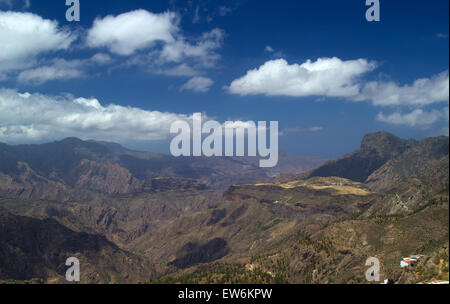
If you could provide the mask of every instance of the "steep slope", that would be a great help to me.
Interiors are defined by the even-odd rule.
[[[339,178],[316,178],[296,183],[244,185],[231,187],[222,198],[218,197],[211,190],[203,189],[197,182],[189,183],[185,180],[160,178],[148,184],[147,192],[138,194],[116,196],[112,199],[82,203],[62,203],[41,201],[28,201],[18,202],[14,200],[0,199],[0,205],[16,213],[41,218],[50,217],[71,228],[80,231],[100,233],[127,250],[147,256],[154,263],[160,265],[159,270],[163,272],[170,271],[220,259],[232,260],[263,252],[285,238],[301,229],[309,233],[314,233],[333,221],[351,218],[354,214],[362,212],[375,198],[362,184]]]
[[[157,230],[144,234],[130,244],[136,251],[144,250],[154,263],[162,263],[168,266],[159,268],[162,273],[168,273],[195,266],[190,262],[195,261],[197,265],[212,262],[205,257],[212,257],[223,262],[244,261],[255,255],[263,254],[270,250],[281,250],[287,243],[283,241],[302,230],[312,234],[334,221],[347,219],[362,211],[374,198],[361,184],[342,179],[330,178],[308,180],[304,183],[284,185],[278,184],[245,185],[235,186],[225,193],[222,201],[210,210],[202,210],[162,224]]]
[[[379,191],[391,191],[400,188],[415,179],[420,182],[429,183],[434,183],[440,181],[445,182],[445,177],[448,178],[449,148],[449,138],[443,137],[429,138],[418,143],[398,156],[389,161],[369,176],[366,183],[371,189]]]
[[[63,202],[42,200],[20,200],[5,198],[0,198],[0,206],[14,213],[43,219],[52,218],[73,230],[105,235],[110,240],[122,247],[133,249],[130,245],[134,240],[145,234],[151,234],[159,229],[166,222],[170,222],[181,217],[185,217],[202,210],[208,210],[220,203],[220,194],[213,191],[197,181],[177,178],[157,178],[146,181],[139,192],[103,197],[99,196],[92,200]]]
[[[271,180],[258,180],[259,170],[250,164],[228,159],[174,159],[183,166],[174,166],[165,162],[166,156],[129,151],[116,145],[106,144],[111,153],[108,160],[83,156],[81,162],[85,167],[77,165],[76,184],[71,184],[60,178],[42,177],[39,167],[33,168],[25,162],[20,162],[22,170],[10,175],[3,173],[4,184],[9,185],[6,197],[0,198],[0,205],[14,213],[43,219],[51,218],[77,232],[101,234],[122,248],[145,257],[154,265],[161,278],[154,282],[178,282],[189,283],[202,282],[225,283],[247,282],[334,283],[364,283],[365,258],[375,255],[383,260],[383,275],[397,279],[401,276],[398,265],[402,256],[419,253],[430,254],[426,249],[430,243],[442,245],[448,235],[448,137],[432,138],[420,142],[406,141],[386,133],[365,136],[360,150],[309,173]],[[39,185],[47,184],[59,195],[74,191],[85,194],[87,198],[83,200],[68,199],[51,201],[49,197],[54,194]],[[318,170],[328,171],[331,176],[309,176]],[[341,173],[358,177],[361,181],[334,176]],[[12,190],[11,185],[19,186],[27,184],[26,191]],[[224,194],[214,189],[232,184]],[[24,195],[22,200],[10,199],[14,196]],[[248,177],[259,182],[245,182]],[[40,199],[33,199],[35,193]]]
[[[332,162],[323,166],[332,175],[351,172],[356,164],[377,164],[373,166],[363,166],[360,172],[366,175],[371,172],[366,184],[338,177],[319,177],[307,178],[308,174],[280,178],[278,182],[252,185],[234,185],[225,193],[224,198],[235,203],[254,202],[270,209],[275,215],[272,222],[261,214],[253,211],[258,220],[262,219],[250,249],[241,251],[240,255],[204,265],[199,265],[160,278],[158,282],[209,283],[257,282],[322,283],[365,283],[366,259],[373,256],[379,258],[382,264],[382,279],[388,278],[401,283],[415,282],[448,277],[448,257],[442,249],[448,241],[449,218],[448,137],[430,138],[417,143],[401,140],[384,133],[367,136],[364,140],[361,151],[348,155],[346,159]],[[399,268],[401,258],[414,254],[424,254],[424,266],[412,272],[416,278]],[[211,222],[224,225],[229,212],[226,207],[211,214]],[[232,249],[239,248],[233,242],[233,238],[225,238]],[[245,225],[255,227],[249,218]]]
[[[383,200],[380,200],[371,206],[366,212],[366,214],[407,214],[425,206],[431,201],[435,202],[440,201],[445,198],[448,192],[449,174],[449,142],[448,137],[437,137],[423,140],[393,159],[388,162],[372,174],[367,179],[366,184],[371,190],[385,195]]]
[[[398,280],[399,284],[418,284],[416,283],[424,284],[438,280],[449,281],[449,248],[448,237],[447,239],[447,243],[442,246],[442,243],[432,242],[426,247],[431,247],[431,251],[414,266],[415,267],[405,269],[401,274]]]
[[[120,249],[101,236],[75,232],[70,230],[53,220],[41,220],[13,215],[0,208],[0,281],[33,281],[44,283],[65,283],[65,271],[69,268],[65,266],[66,259],[70,257],[76,257],[80,260],[81,272],[81,283],[110,283],[143,282],[147,281],[155,274],[149,263],[134,255]]]
[[[217,261],[198,265],[166,274],[154,282],[161,283],[338,283],[367,283],[365,273],[368,268],[365,264],[368,257],[377,257],[381,263],[381,278],[402,283],[411,283],[424,282],[448,277],[448,252],[444,249],[448,242],[449,214],[448,191],[443,194],[442,201],[428,201],[424,207],[406,215],[374,215],[367,218],[355,209],[347,215],[343,212],[341,217],[335,218],[339,213],[321,210],[316,214],[310,210],[304,209],[310,221],[299,220],[302,216],[293,209],[288,209],[283,212],[280,205],[271,209],[278,217],[267,217],[246,205],[253,217],[244,212],[236,223],[228,229],[240,233],[249,226],[253,232],[253,239],[244,238],[250,246],[238,253],[234,237],[224,237],[234,254]],[[400,269],[401,258],[415,254],[424,254],[424,265],[409,271]],[[219,224],[227,224],[228,208],[225,212],[216,212],[210,216]],[[345,195],[340,196],[341,206],[351,207],[349,199]],[[245,190],[241,189],[231,196],[242,203],[239,198]],[[323,195],[316,198],[326,207],[330,202],[324,202]],[[252,196],[261,198],[262,192],[257,193],[252,189]],[[252,220],[256,216],[261,223],[258,227]],[[276,190],[272,187],[266,193],[271,194]],[[360,199],[356,199],[353,206],[357,207]],[[320,222],[325,217],[327,221]],[[264,208],[270,206],[265,203]]]
[[[366,135],[362,141],[360,149],[347,155],[340,159],[331,161],[310,172],[306,177],[327,177],[334,176],[346,178],[354,181],[363,182],[375,171],[388,161],[394,158],[413,146],[415,142],[411,140],[403,140],[390,133],[382,132]]]

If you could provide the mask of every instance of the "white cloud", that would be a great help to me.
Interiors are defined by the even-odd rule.
[[[219,29],[214,29],[197,37],[184,38],[179,27],[179,16],[172,12],[157,14],[140,9],[115,16],[108,16],[96,19],[91,29],[86,32],[86,45],[92,48],[105,48],[112,53],[130,57],[123,63],[116,66],[116,68],[125,67],[133,65],[139,66],[153,73],[174,76],[192,77],[204,74],[206,69],[213,68],[221,56],[216,52],[223,44],[224,32]],[[73,41],[77,39],[77,35],[67,29],[59,27],[56,21],[46,20],[39,16],[30,13],[8,12],[0,12],[0,81],[16,78],[21,82],[40,84],[50,80],[79,78],[89,74],[85,70],[88,64],[106,65],[114,61],[109,54],[101,52],[88,59],[67,60],[61,59],[49,60],[47,55],[52,52],[68,49]],[[0,0],[6,5],[10,1]]]
[[[21,4],[23,9],[27,9],[30,8],[31,4],[30,0],[0,0],[0,7],[3,6],[7,6],[5,7],[11,8],[16,4]]]
[[[420,106],[449,101],[449,72],[446,71],[430,78],[424,78],[416,80],[412,85],[408,85],[400,86],[392,82],[370,82],[365,85],[360,97],[357,99],[362,100],[370,100],[375,106],[398,106],[402,105],[407,106]]]
[[[198,72],[193,68],[189,65],[185,63],[183,63],[173,67],[171,67],[164,69],[159,68],[154,71],[152,71],[156,74],[158,74],[170,76],[180,76],[178,77],[186,76],[190,77],[198,75]]]
[[[107,54],[101,53],[97,53],[90,59],[94,62],[98,64],[107,64],[113,61],[111,57]]]
[[[59,28],[58,22],[44,19],[37,15],[29,13],[11,12],[0,12],[0,43],[1,47],[0,58],[0,70],[6,71],[11,70],[18,69],[32,65],[37,55],[54,51],[68,49],[71,44],[75,39],[75,35],[64,29]]]
[[[18,81],[25,83],[40,84],[44,83],[48,81],[62,79],[66,80],[83,77],[84,74],[81,68],[84,64],[82,60],[77,60],[67,61],[63,59],[55,59],[51,65],[41,66],[36,68],[23,71],[17,77]]]
[[[396,112],[387,116],[382,113],[378,113],[377,119],[378,121],[390,124],[397,125],[403,125],[411,127],[424,127],[426,128],[445,118],[448,124],[448,116],[449,108],[447,107],[442,110],[432,110],[428,112],[421,109],[416,109],[409,113],[405,114],[399,113],[401,112]]]
[[[360,85],[357,81],[359,77],[375,68],[375,63],[363,59],[344,61],[335,57],[333,58],[321,58],[314,62],[310,60],[300,65],[296,64],[289,65],[286,60],[282,59],[268,61],[263,65],[257,69],[248,71],[246,75],[241,78],[234,80],[229,87],[229,92],[233,94],[246,95],[264,94],[268,96],[291,96],[295,97],[314,96],[341,97],[350,97],[355,96],[359,93]]]
[[[319,126],[312,126],[314,127],[300,128],[302,127],[291,128],[287,128],[282,131],[285,133],[293,133],[310,132],[316,132],[323,131],[324,129],[323,127]]]
[[[180,62],[187,59],[192,58],[196,59],[204,67],[213,67],[216,62],[220,57],[215,51],[221,47],[223,43],[224,35],[223,31],[219,29],[213,29],[212,31],[205,33],[193,44],[187,42],[183,37],[179,37],[177,41],[166,44],[163,48],[160,54],[160,59],[164,62]]]
[[[33,84],[40,84],[54,80],[67,80],[84,77],[86,76],[86,70],[89,66],[98,65],[104,65],[109,63],[113,60],[108,54],[98,53],[88,59],[83,59],[67,60],[59,58],[54,59],[47,63],[35,68],[25,70],[19,73],[17,78],[19,82]]]
[[[147,111],[142,109],[111,104],[104,107],[96,98],[76,98],[69,96],[51,96],[27,93],[21,94],[14,90],[0,89],[0,141],[11,142],[9,143],[59,139],[72,136],[84,139],[111,140],[119,142],[128,140],[132,138],[138,141],[157,140],[168,138],[171,123],[177,120],[192,119],[185,115],[180,115],[172,113],[164,113],[157,111]]]
[[[155,14],[141,9],[114,16],[110,15],[103,18],[97,18],[88,33],[87,42],[90,47],[106,47],[113,53],[121,55],[130,55],[139,50],[145,49],[155,45],[155,43],[160,42],[169,43],[175,41],[174,35],[178,30],[178,17],[173,12],[168,12],[160,14]]]
[[[436,36],[438,38],[444,39],[448,39],[449,37],[449,35],[447,34],[441,33],[437,33]]]
[[[378,82],[374,81],[366,83],[359,76],[375,68],[376,64],[363,59],[348,61],[343,61],[337,58],[323,58],[314,62],[308,61],[300,65],[296,64],[290,65],[283,59],[269,61],[259,68],[247,72],[245,76],[232,82],[228,89],[230,93],[244,95],[264,94],[268,96],[291,96],[300,97],[309,96],[332,97],[343,97],[355,101],[369,101],[375,106],[391,106],[415,108],[412,112],[404,114],[399,111],[389,115],[378,113],[377,120],[385,123],[415,127],[428,127],[445,118],[445,111],[448,119],[448,108],[443,111],[434,110],[427,112],[418,108],[434,103],[449,103],[449,72],[445,71],[430,78],[424,78],[416,80],[410,85],[399,85],[393,82]],[[272,48],[266,48],[268,52]]]
[[[104,47],[113,53],[125,56],[132,56],[124,66],[134,65],[150,67],[153,72],[167,71],[168,76],[171,70],[178,75],[183,74],[191,76],[200,72],[185,71],[187,66],[196,70],[214,67],[220,56],[216,51],[223,46],[224,32],[218,28],[204,33],[199,37],[184,37],[180,28],[178,15],[172,12],[168,12],[161,14],[155,14],[142,9],[115,16],[95,19],[93,27],[88,32],[87,45],[92,48]]]
[[[203,77],[196,77],[192,78],[186,83],[181,87],[181,90],[192,90],[198,92],[207,92],[213,84],[214,83],[211,79]]]
[[[204,74],[206,69],[214,68],[221,56],[215,51],[222,46],[224,33],[220,29],[215,29],[206,33],[193,41],[189,42],[182,37],[177,37],[176,41],[164,45],[161,49],[156,48],[145,54],[137,54],[129,58],[121,67],[135,66],[144,67],[149,71],[153,73],[171,76],[185,76],[192,77]]]
[[[268,45],[268,46],[265,47],[265,51],[268,52],[272,53],[273,52],[275,51],[272,47]]]

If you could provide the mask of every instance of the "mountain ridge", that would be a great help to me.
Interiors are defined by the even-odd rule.
[[[178,159],[183,166],[167,168],[162,156],[160,160],[144,153],[122,149],[114,144],[112,149],[121,151],[78,161],[68,174],[42,176],[25,162],[21,162],[12,176],[0,171],[0,206],[15,214],[43,220],[51,219],[77,233],[99,234],[122,250],[138,255],[153,267],[151,282],[274,283],[364,283],[364,257],[370,254],[386,256],[383,274],[396,280],[401,278],[396,260],[423,247],[425,253],[433,255],[437,245],[444,245],[443,238],[448,231],[448,137],[429,138],[420,142],[399,139],[390,133],[374,133],[363,137],[360,150],[347,154],[344,158],[329,162],[318,168],[326,173],[337,173],[343,176],[313,176],[314,170],[300,174],[290,173],[275,179],[253,175],[255,168],[248,160],[196,159],[186,165],[183,159]],[[91,153],[77,139],[69,139],[66,144],[82,155]],[[361,178],[369,175],[362,182],[344,177],[356,167],[360,169],[355,176]],[[224,192],[217,189],[217,184],[229,185]],[[184,175],[172,174],[180,169]],[[246,177],[238,176],[245,169]],[[61,176],[75,177],[72,181]],[[132,164],[120,165],[129,160]],[[409,239],[407,232],[415,237]],[[132,162],[135,157],[141,161]]]

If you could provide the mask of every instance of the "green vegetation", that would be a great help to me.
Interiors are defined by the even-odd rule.
[[[256,267],[250,270],[243,265],[233,264],[215,264],[207,267],[205,266],[191,273],[185,273],[180,275],[168,276],[162,276],[149,282],[151,284],[284,284],[289,283],[282,274],[273,274],[269,272],[266,272]]]

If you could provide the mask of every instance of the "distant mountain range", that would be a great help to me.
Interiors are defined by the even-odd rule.
[[[339,159],[326,162],[318,156],[298,157],[281,152],[279,166],[269,170],[259,169],[254,158],[176,158],[160,154],[132,151],[113,143],[87,141],[71,138],[49,144],[12,146],[0,143],[0,243],[0,279],[7,282],[24,281],[51,283],[64,282],[64,261],[67,256],[78,256],[87,271],[81,275],[84,283],[147,282],[162,283],[365,283],[365,258],[376,255],[383,263],[383,275],[401,283],[448,277],[448,255],[449,137],[428,138],[422,141],[404,140],[385,132],[365,136],[360,149]],[[398,268],[401,256],[424,253],[426,262],[414,277]],[[446,252],[442,262],[434,262]]]
[[[97,192],[109,194],[131,193],[140,191],[146,180],[157,177],[176,177],[200,180],[212,188],[225,190],[231,185],[237,183],[253,183],[270,180],[272,176],[283,171],[297,173],[306,171],[318,166],[326,160],[317,156],[305,157],[296,157],[282,151],[279,166],[268,171],[258,168],[256,159],[248,158],[226,158],[186,157],[178,158],[161,154],[132,151],[113,143],[89,141],[84,141],[74,138],[68,138],[62,141],[38,145],[26,145],[12,146],[0,144],[0,191],[21,193],[21,198],[41,198],[59,200],[66,200],[74,196],[89,197],[90,192]],[[45,189],[47,184],[52,189]]]

